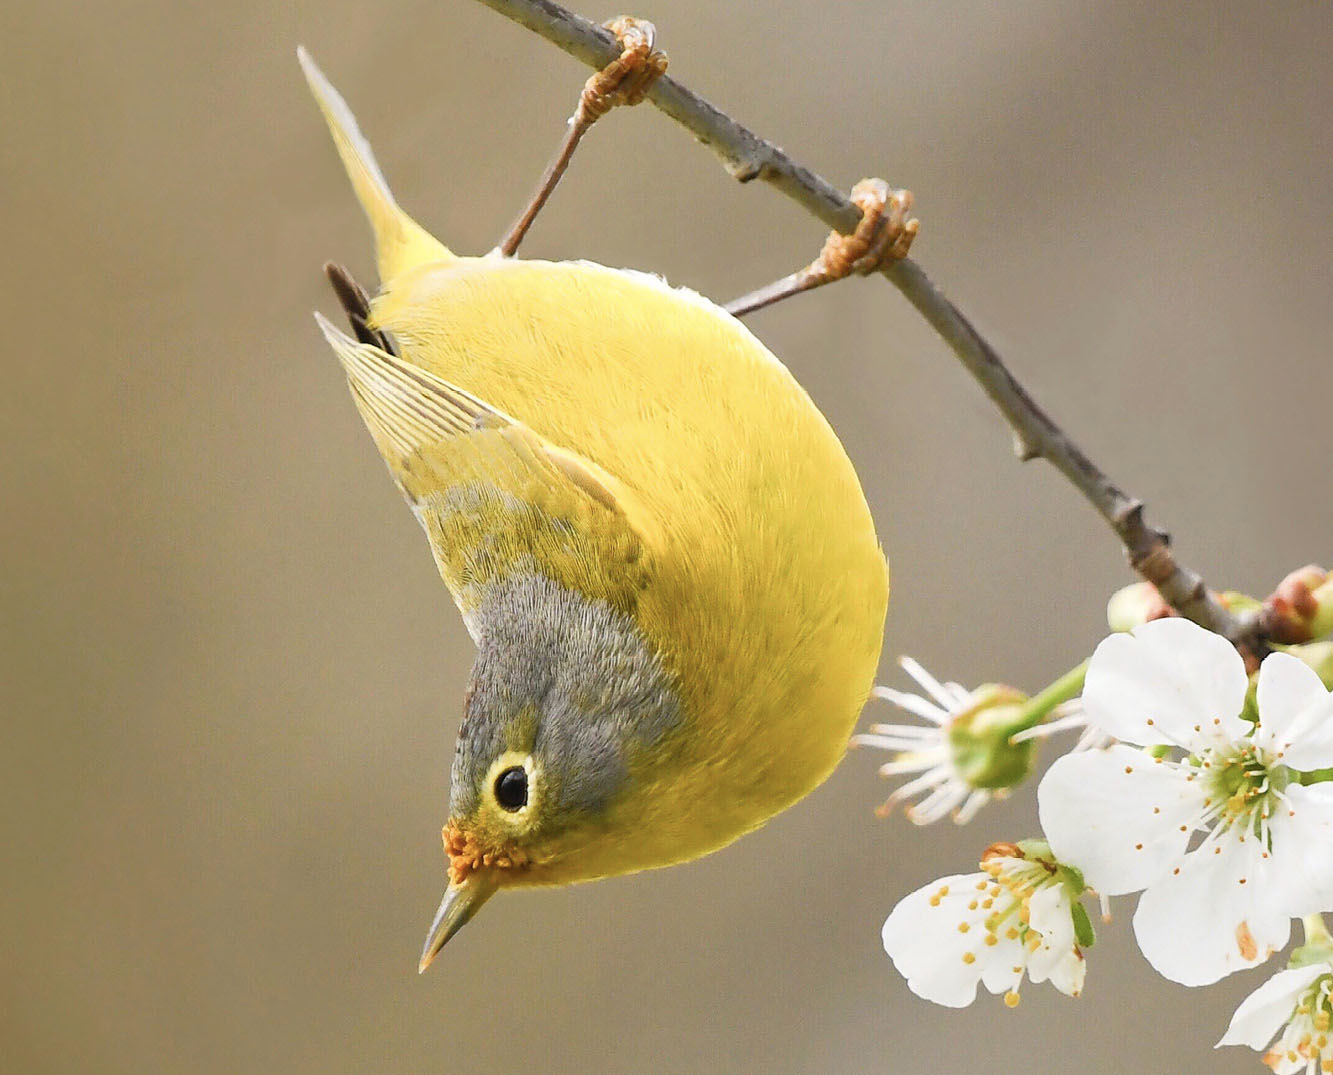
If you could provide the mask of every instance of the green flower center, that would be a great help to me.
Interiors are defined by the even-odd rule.
[[[1219,816],[1220,824],[1226,827],[1239,826],[1257,836],[1263,836],[1267,821],[1279,807],[1283,791],[1290,781],[1290,772],[1285,766],[1272,764],[1264,754],[1255,747],[1245,745],[1228,757],[1204,762],[1208,773],[1208,804]]]

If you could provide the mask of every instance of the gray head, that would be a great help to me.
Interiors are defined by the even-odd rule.
[[[423,954],[423,967],[486,898],[502,885],[575,879],[581,872],[578,857],[595,840],[616,800],[629,786],[634,759],[679,723],[680,707],[667,675],[630,616],[536,574],[520,574],[493,585],[472,617],[480,650],[469,687],[453,765],[450,816],[444,835],[451,862],[451,884]]]

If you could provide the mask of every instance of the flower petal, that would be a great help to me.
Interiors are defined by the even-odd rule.
[[[1293,917],[1333,909],[1333,784],[1320,783],[1308,786],[1292,785],[1285,790],[1287,810],[1281,810],[1269,821],[1273,855],[1282,868],[1275,871],[1274,884],[1279,887],[1270,894],[1274,905],[1284,910]]]
[[[998,995],[1019,988],[1027,963],[1027,952],[1020,939],[1010,937],[1005,933],[1000,933],[994,946],[989,946],[982,977],[983,984],[990,993]]]
[[[1080,950],[1074,948],[1064,953],[1060,961],[1050,970],[1049,981],[1056,989],[1068,996],[1077,997],[1082,993],[1086,972],[1086,963]]]
[[[982,921],[989,912],[968,907],[977,900],[978,885],[990,881],[986,873],[948,876],[914,891],[898,903],[885,921],[882,931],[884,948],[914,994],[947,1007],[964,1007],[973,1002],[985,965]]]
[[[1142,890],[1168,872],[1183,857],[1195,819],[1202,814],[1204,791],[1183,766],[1153,759],[1143,752],[1119,743],[1105,750],[1067,755],[1053,763],[1037,790],[1041,826],[1058,860],[1080,868],[1089,886],[1106,895],[1117,895]]]
[[[1035,984],[1047,980],[1065,958],[1075,947],[1075,936],[1069,897],[1062,883],[1044,885],[1028,899],[1029,927],[1041,936],[1041,941],[1028,957],[1028,976]]]
[[[1307,966],[1280,971],[1247,997],[1236,1010],[1225,1034],[1216,1046],[1243,1045],[1255,1050],[1263,1050],[1290,1019],[1301,995],[1312,983],[1325,974],[1333,973],[1333,967],[1326,963],[1318,963]]]
[[[1326,689],[1319,677],[1309,666],[1290,654],[1274,653],[1264,659],[1259,671],[1257,692],[1260,720],[1254,736],[1265,748],[1273,752],[1282,763],[1299,770],[1309,770],[1333,766],[1333,693]]]
[[[1180,617],[1144,623],[1130,634],[1114,634],[1100,643],[1090,662],[1081,699],[1091,721],[1116,738],[1145,746],[1238,739],[1250,726],[1240,718],[1248,684],[1243,662],[1230,642]]]
[[[1188,854],[1178,871],[1168,875],[1144,891],[1134,918],[1135,934],[1143,954],[1160,974],[1177,983],[1193,986],[1209,984],[1237,970],[1257,965],[1286,944],[1290,930],[1290,916],[1272,906],[1271,898],[1277,866],[1276,856],[1266,856],[1261,841],[1252,836],[1242,839],[1230,832]]]

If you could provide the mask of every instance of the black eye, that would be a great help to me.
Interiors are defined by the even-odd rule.
[[[526,770],[522,767],[511,767],[499,774],[495,781],[494,790],[495,797],[500,806],[509,811],[517,811],[526,805],[528,800],[528,778]]]

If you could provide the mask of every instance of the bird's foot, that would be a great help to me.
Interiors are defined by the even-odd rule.
[[[858,182],[851,191],[850,200],[861,210],[862,216],[852,233],[830,232],[817,259],[801,270],[728,303],[725,309],[734,316],[739,317],[797,294],[853,275],[866,275],[907,257],[912,243],[919,230],[919,221],[909,215],[914,200],[910,191],[891,188],[882,179],[868,178]]]
[[[588,79],[580,96],[578,108],[573,118],[575,124],[589,125],[616,106],[637,104],[642,100],[655,81],[667,70],[668,56],[655,47],[656,29],[651,22],[628,16],[621,16],[603,24],[616,36],[622,50],[621,55]]]
[[[867,275],[909,255],[911,245],[919,230],[919,221],[909,216],[913,201],[911,191],[891,188],[883,179],[867,178],[858,182],[851,191],[850,199],[862,212],[862,218],[852,233],[831,232],[819,256],[806,271],[821,277],[824,282],[832,282],[852,274]]]

